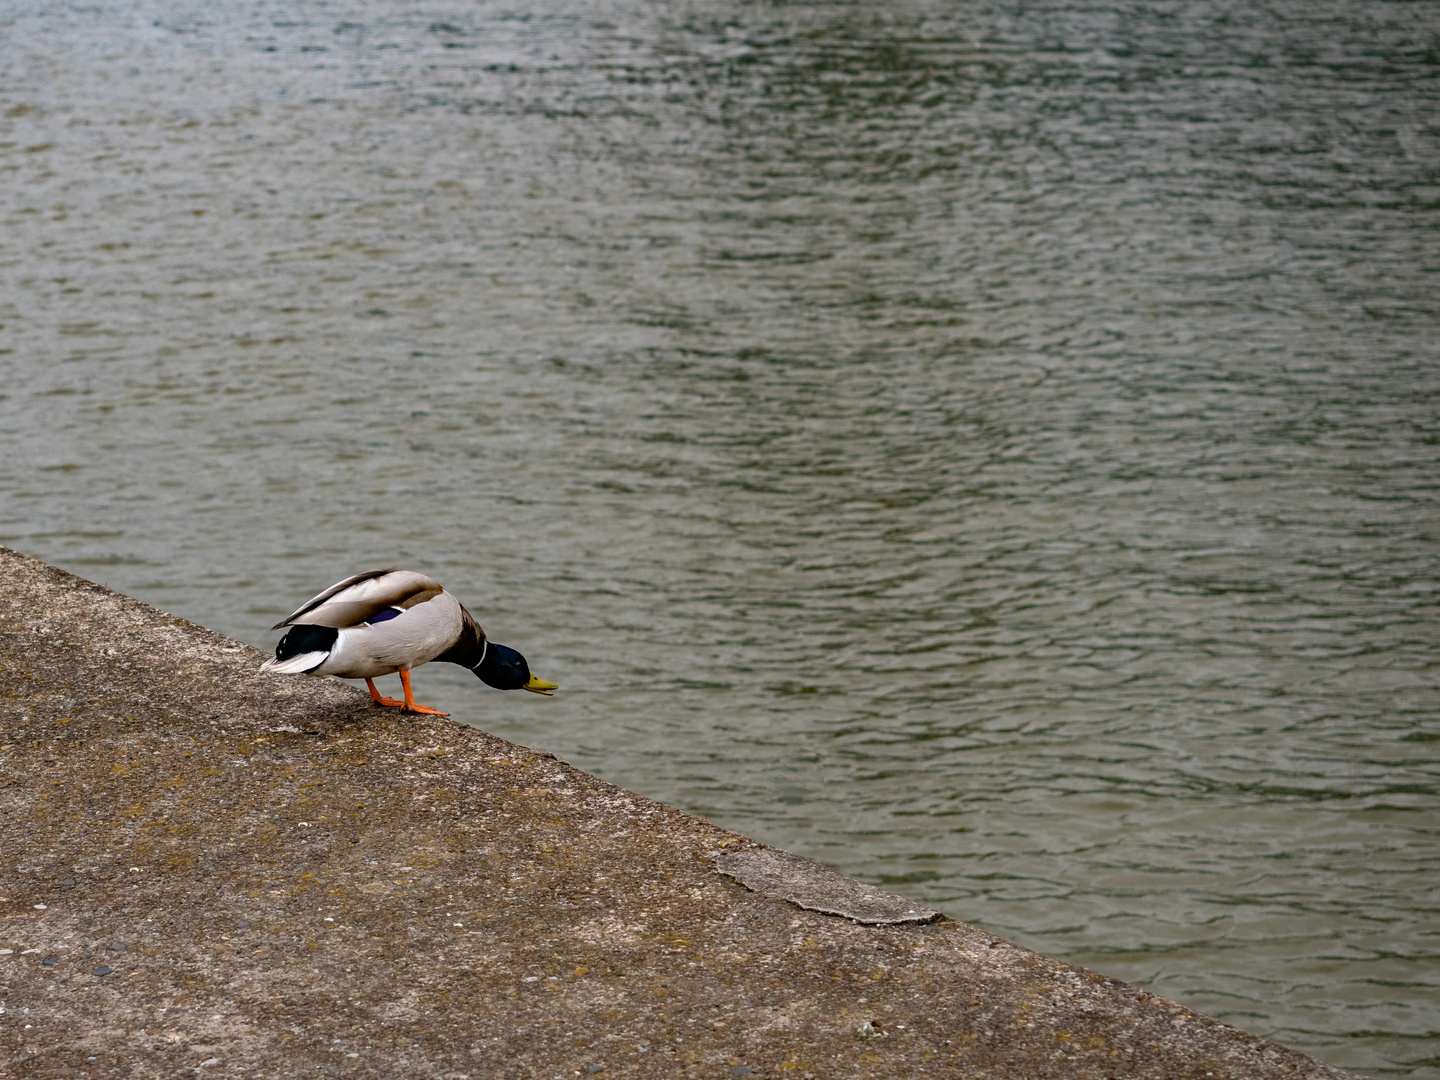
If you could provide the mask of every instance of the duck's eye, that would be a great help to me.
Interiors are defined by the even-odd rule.
[[[371,625],[389,620],[395,618],[402,614],[401,610],[394,608],[385,608],[378,612],[367,620]]]

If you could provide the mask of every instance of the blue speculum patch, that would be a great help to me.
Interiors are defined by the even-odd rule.
[[[393,608],[387,608],[378,612],[367,620],[371,625],[397,618],[402,613],[399,609]]]

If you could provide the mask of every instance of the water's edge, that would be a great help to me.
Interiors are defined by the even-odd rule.
[[[815,1061],[849,1074],[925,1076],[985,1065],[1007,1075],[1309,1077],[1353,1076],[1129,986],[1015,946],[962,922],[865,926],[746,890],[715,870],[716,855],[763,848],[741,837],[467,726],[380,710],[337,682],[258,675],[255,652],[224,637],[0,547],[0,654],[6,696],[0,750],[1,943],[7,988],[1,1035],[23,1075],[73,1070],[132,1076],[188,1058],[250,1069],[337,1062],[367,1070],[461,1061],[533,1075],[540,1066],[608,1067],[637,1076],[672,1076],[678,1064],[729,1066],[735,1075],[781,1075]]]

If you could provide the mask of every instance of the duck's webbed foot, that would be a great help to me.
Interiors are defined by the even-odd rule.
[[[404,702],[403,707],[405,711],[422,714],[448,717],[449,714],[426,706],[416,704],[414,700],[408,670],[402,670],[398,672],[401,679],[404,696]]]
[[[404,701],[388,698],[381,695],[372,680],[368,677],[365,681],[369,690],[372,703],[382,706],[405,708],[406,704]]]

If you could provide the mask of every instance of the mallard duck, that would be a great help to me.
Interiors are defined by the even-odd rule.
[[[433,660],[457,664],[474,672],[483,682],[498,689],[523,689],[550,697],[558,684],[534,677],[520,652],[489,640],[469,612],[436,581],[419,573],[391,568],[348,577],[313,598],[271,629],[290,627],[261,669],[284,674],[334,675],[344,678],[364,678],[373,703],[431,715],[449,715],[414,702],[409,671]],[[405,696],[403,702],[381,696],[372,679],[398,671]]]

